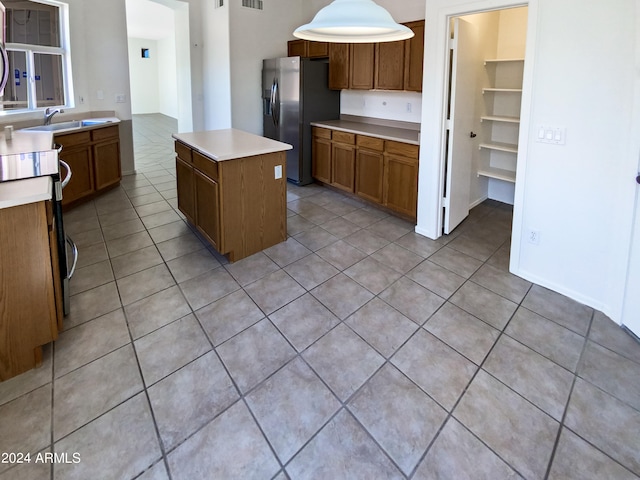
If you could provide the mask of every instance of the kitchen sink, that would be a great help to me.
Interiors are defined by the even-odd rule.
[[[25,128],[22,130],[33,131],[55,131],[79,128],[98,125],[112,122],[110,120],[90,119],[86,119],[84,120],[70,121],[46,125],[42,125],[31,127]]]

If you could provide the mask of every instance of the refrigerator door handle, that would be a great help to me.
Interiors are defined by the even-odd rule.
[[[275,79],[274,82],[274,122],[277,127],[280,123],[280,104],[279,85],[277,79]]]
[[[276,115],[275,110],[275,99],[276,83],[276,79],[274,78],[272,82],[270,96],[270,110],[273,124],[277,126],[275,115]]]

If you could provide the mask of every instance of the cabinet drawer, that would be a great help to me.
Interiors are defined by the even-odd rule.
[[[90,131],[84,131],[80,132],[55,136],[55,142],[63,146],[64,150],[77,145],[86,144],[91,142],[91,138]]]
[[[321,138],[331,139],[332,135],[332,131],[329,129],[318,127],[312,127],[312,132],[313,136]]]
[[[357,147],[365,148],[377,151],[384,151],[384,140],[379,138],[371,137],[360,135],[358,135],[356,141],[357,139]]]
[[[333,141],[352,145],[355,144],[355,134],[351,133],[344,132],[338,131],[333,131],[332,133],[332,137]]]
[[[418,159],[419,153],[419,146],[411,144],[392,141],[386,141],[386,152],[392,154],[399,155],[415,159]]]
[[[91,136],[93,141],[98,141],[109,138],[114,138],[119,136],[119,130],[118,126],[109,126],[111,127],[100,128],[91,130]]]
[[[204,173],[212,179],[218,181],[218,162],[207,157],[206,157],[199,153],[194,151],[193,154],[193,163],[194,167]]]
[[[191,148],[177,141],[175,143],[175,151],[178,157],[184,161],[188,163],[192,163],[192,152]]]

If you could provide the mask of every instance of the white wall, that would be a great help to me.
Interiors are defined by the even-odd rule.
[[[345,114],[416,123],[419,123],[421,119],[422,99],[422,94],[418,92],[343,90],[341,92],[341,114]]]
[[[158,53],[158,68],[157,73],[158,93],[158,112],[173,118],[178,118],[178,98],[177,75],[176,44],[175,30],[174,35],[161,39],[157,41]]]
[[[204,33],[202,53],[203,76],[204,130],[230,128],[232,124],[231,118],[232,93],[231,84],[231,60],[233,53],[230,45],[229,4],[225,1],[225,6],[220,8],[214,8],[213,2],[207,2],[204,6],[202,17],[198,21],[206,23],[207,27],[203,29]]]
[[[619,322],[631,234],[635,188],[634,178],[638,162],[632,130],[634,83],[637,67],[635,53],[637,47],[635,29],[638,13],[635,0],[617,0],[615,4],[591,0],[530,0],[525,77],[511,262],[513,272],[603,311]],[[442,175],[440,156],[441,109],[444,80],[442,76],[445,50],[446,15],[509,5],[508,0],[427,0],[426,19],[425,81],[424,85],[419,190],[418,231],[437,238],[439,181]],[[567,133],[565,146],[546,145],[534,141],[537,124],[566,127]],[[540,231],[540,245],[528,244],[524,234],[529,228]]]
[[[159,103],[161,98],[158,78],[160,53],[158,46],[158,42],[154,40],[134,38],[129,38],[128,40],[131,105],[132,114],[141,114],[156,113],[160,111]],[[141,51],[142,48],[149,48],[149,58],[142,58]]]
[[[241,2],[230,2],[230,43],[232,55],[231,70],[232,100],[232,126],[261,136],[263,131],[261,90],[262,86],[262,60],[268,58],[282,57],[287,55],[287,41],[294,38],[291,33],[302,23],[302,3],[288,0],[271,0],[263,2],[265,9],[261,11],[241,6]]]

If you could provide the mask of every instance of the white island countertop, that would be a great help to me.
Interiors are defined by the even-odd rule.
[[[172,134],[172,137],[179,141],[184,143],[203,154],[217,161],[223,161],[252,156],[272,153],[292,149],[291,145],[235,129],[223,129],[221,130],[216,130],[197,132]]]

